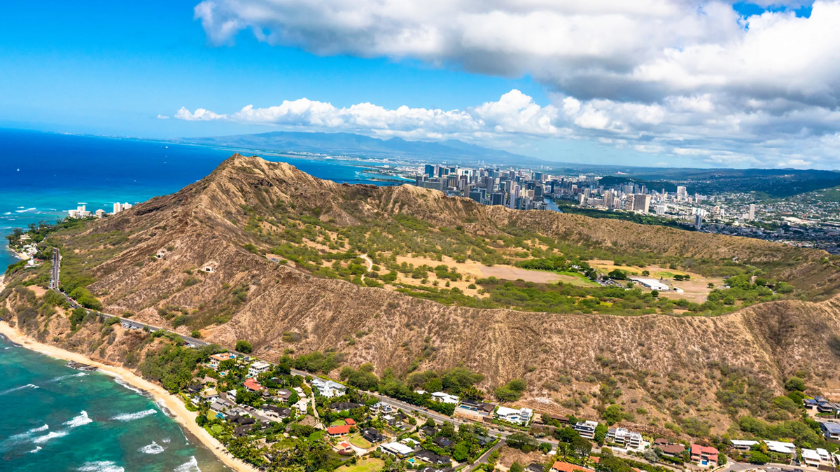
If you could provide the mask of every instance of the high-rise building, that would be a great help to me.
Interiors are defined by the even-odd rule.
[[[699,230],[702,228],[702,214],[698,212],[695,216],[695,227],[698,231]]]
[[[749,207],[749,220],[755,220],[755,213],[756,205],[754,204],[750,204]]]
[[[613,202],[614,196],[612,190],[608,190],[604,192],[604,206],[608,208],[613,208]]]
[[[685,186],[678,186],[677,189],[677,193],[676,195],[678,201],[687,200],[688,196],[687,191]]]
[[[431,178],[435,177],[435,165],[432,165],[428,164],[426,165],[425,166],[425,170],[424,174],[429,178]]]
[[[646,213],[649,211],[651,196],[642,194],[633,194],[633,204],[632,211],[640,211]]]

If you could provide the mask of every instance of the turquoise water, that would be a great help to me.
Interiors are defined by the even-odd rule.
[[[185,472],[193,471],[212,472],[228,470],[212,453],[194,438],[187,436],[153,399],[137,393],[110,376],[98,372],[86,373],[65,367],[65,362],[16,346],[0,334],[0,403],[4,412],[0,421],[0,470],[22,472],[95,471],[120,472],[170,471]]]
[[[41,220],[53,222],[83,202],[91,212],[101,208],[110,214],[115,202],[139,203],[155,196],[172,193],[206,176],[235,151],[196,146],[178,145],[140,140],[108,138],[0,129],[0,239],[0,269],[17,261],[7,248],[5,236],[15,227],[23,227]],[[287,162],[316,177],[340,182],[382,184],[372,180],[376,175],[346,161],[300,159],[263,155],[267,160]],[[379,163],[364,163],[375,168]]]

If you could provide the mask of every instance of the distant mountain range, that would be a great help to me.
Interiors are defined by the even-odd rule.
[[[551,163],[540,159],[516,154],[505,151],[481,147],[456,140],[437,142],[409,141],[396,137],[385,140],[350,133],[294,132],[278,132],[256,134],[198,138],[180,138],[177,142],[250,150],[280,152],[309,153],[363,157],[378,159],[389,158],[398,158],[421,162],[475,163],[480,161],[496,165],[547,165]]]

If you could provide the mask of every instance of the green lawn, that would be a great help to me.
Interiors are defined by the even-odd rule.
[[[330,424],[331,428],[333,426],[340,426],[345,424],[345,420],[343,419],[339,419],[334,421]]]
[[[384,461],[380,459],[371,458],[367,458],[359,461],[354,465],[350,465],[337,469],[341,472],[376,472],[382,469],[384,465]]]
[[[573,277],[577,279],[576,281],[568,281],[564,280],[563,283],[570,283],[573,285],[577,285],[586,287],[590,287],[594,286],[596,287],[600,286],[598,283],[594,282],[588,278],[584,275],[578,272],[573,272],[559,271],[558,274]]]
[[[354,446],[365,449],[371,448],[371,443],[362,437],[358,434],[354,434],[349,438],[349,442]]]

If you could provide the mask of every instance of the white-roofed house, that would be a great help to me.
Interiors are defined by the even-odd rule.
[[[801,449],[800,460],[808,466],[814,467],[818,467],[822,464],[822,459],[815,449]]]
[[[380,446],[381,451],[394,456],[402,458],[407,456],[413,453],[414,449],[406,445],[396,442],[391,442]]]
[[[443,403],[456,404],[456,405],[460,402],[459,397],[442,392],[435,392],[431,394],[433,402],[434,401]]]
[[[248,375],[250,377],[255,377],[262,373],[268,372],[272,365],[263,361],[257,361],[249,366]]]
[[[326,380],[318,378],[314,378],[311,383],[312,387],[318,391],[320,395],[329,398],[345,395],[346,391],[346,387],[343,385],[331,380]]]
[[[515,409],[501,406],[496,409],[495,415],[501,420],[511,423],[527,425],[533,414],[533,410],[527,408]]]

